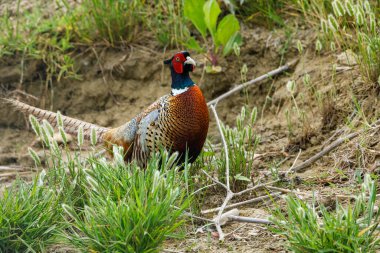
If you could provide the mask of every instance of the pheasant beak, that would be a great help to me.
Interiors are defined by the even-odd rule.
[[[195,67],[196,66],[196,62],[189,56],[186,57],[186,62],[185,60],[184,64],[189,64],[194,66]]]

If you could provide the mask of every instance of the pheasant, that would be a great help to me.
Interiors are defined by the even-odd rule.
[[[124,157],[125,161],[136,160],[139,165],[145,165],[150,155],[162,147],[172,152],[179,152],[179,162],[184,162],[186,151],[188,155],[189,162],[193,162],[199,155],[203,147],[207,135],[209,123],[209,114],[205,99],[200,89],[192,80],[188,74],[194,70],[196,64],[187,51],[177,52],[172,58],[164,61],[164,64],[170,67],[172,83],[171,86],[171,94],[165,95],[149,106],[145,110],[123,125],[116,128],[109,128],[103,127],[66,116],[62,116],[65,132],[72,134],[77,134],[79,126],[82,126],[84,135],[89,140],[93,128],[96,131],[97,139],[102,142],[107,150],[112,150],[112,145],[122,146],[125,152]],[[16,108],[24,113],[33,115],[39,120],[46,120],[55,127],[56,125],[56,113],[40,109],[12,99],[5,99]]]

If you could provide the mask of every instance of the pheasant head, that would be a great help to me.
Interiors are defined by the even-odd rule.
[[[183,51],[177,53],[171,58],[164,61],[164,64],[169,65],[171,72],[172,82],[171,86],[172,90],[172,94],[175,95],[183,92],[187,90],[187,89],[195,84],[191,79],[188,72],[192,72],[195,69],[196,63],[190,56],[189,52]]]

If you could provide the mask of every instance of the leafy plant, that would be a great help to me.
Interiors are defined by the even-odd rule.
[[[27,60],[32,59],[40,60],[46,65],[46,75],[50,78],[54,76],[59,80],[63,77],[77,77],[74,68],[74,63],[70,55],[70,51],[73,47],[71,42],[72,34],[70,30],[62,27],[71,27],[67,23],[68,21],[65,16],[61,17],[57,14],[49,19],[42,19],[43,14],[38,6],[26,12],[21,15],[17,15],[15,19],[11,19],[7,10],[4,15],[0,20],[0,26],[4,28],[0,32],[0,57],[16,54],[21,54],[23,59]]]
[[[246,187],[251,181],[251,175],[253,164],[255,151],[261,139],[253,133],[253,127],[256,121],[257,115],[257,108],[253,108],[250,112],[244,107],[242,107],[241,112],[236,118],[236,127],[230,127],[226,125],[222,125],[222,130],[228,146],[230,161],[231,186],[234,191],[238,191],[246,188]],[[222,151],[219,168],[219,178],[225,178],[225,155]]]
[[[61,208],[59,204],[59,195],[44,186],[46,181],[45,177],[46,173],[44,171],[30,184],[20,180],[16,180],[10,188],[5,188],[0,199],[0,252],[45,252],[46,247],[54,243],[57,235],[56,230],[59,228],[64,228],[64,224],[62,223]]]
[[[61,193],[60,203],[64,211],[65,229],[60,229],[60,240],[64,243],[74,247],[84,252],[94,251],[101,252],[158,252],[163,241],[168,237],[174,237],[177,229],[184,221],[182,213],[189,206],[191,198],[187,197],[185,175],[187,175],[188,166],[184,166],[184,172],[180,172],[176,164],[177,153],[170,156],[164,151],[152,157],[146,168],[139,168],[136,163],[124,163],[122,147],[113,147],[113,161],[108,161],[104,158],[91,157],[83,159],[79,150],[73,155],[66,148],[61,149],[53,138],[53,129],[46,121],[40,124],[34,117],[30,117],[32,128],[41,139],[49,154],[48,164],[51,169],[48,175],[48,184],[51,191]],[[66,134],[62,127],[62,122],[58,113],[57,123],[65,147]],[[78,142],[79,146],[83,145],[83,131],[78,131]],[[38,158],[31,149],[30,152],[36,164],[40,163]],[[94,147],[96,143],[96,135],[92,135],[91,143]]]
[[[141,15],[144,5],[142,1],[134,0],[128,1],[110,0],[112,1],[98,0],[84,0],[82,5],[75,9],[71,14],[73,17],[73,24],[75,23],[79,24],[77,30],[78,39],[89,43],[101,40],[105,41],[114,46],[116,43],[133,41],[136,37],[138,32],[138,28],[142,21],[143,15]]]
[[[72,155],[65,147],[66,134],[60,125],[60,133],[64,142],[63,150],[52,137],[54,129],[46,122],[39,124],[35,118],[31,116],[31,124],[34,130],[42,140],[48,154],[48,172],[43,171],[31,184],[18,180],[9,188],[5,188],[0,199],[0,252],[45,252],[48,246],[58,243],[73,246],[82,251],[115,252],[158,252],[163,241],[168,237],[177,237],[176,231],[184,221],[182,213],[189,206],[191,198],[188,198],[184,187],[188,166],[184,166],[185,173],[180,172],[176,164],[177,153],[169,156],[167,152],[162,151],[160,155],[154,155],[145,169],[139,168],[135,163],[125,164],[121,149],[114,147],[114,160],[110,162],[103,158],[83,158],[79,151]],[[41,162],[37,153],[30,149],[30,154],[35,162],[36,166],[40,166]],[[78,144],[83,145],[83,135],[78,133]]]
[[[275,24],[281,26],[285,26],[285,23],[283,19],[280,14],[280,11],[291,4],[290,1],[268,0],[251,0],[247,1],[241,0],[239,4],[235,3],[234,8],[236,8],[238,13],[244,17],[247,21],[255,20],[253,21],[261,24],[265,22],[265,24],[271,27]]]
[[[232,127],[222,124],[222,129],[228,148],[230,180],[231,189],[236,192],[246,188],[251,181],[251,175],[255,152],[260,140],[260,138],[253,133],[253,127],[256,121],[257,115],[257,108],[253,108],[250,112],[244,107],[242,107],[241,112],[236,118],[236,126]],[[202,152],[201,156],[198,160],[197,166],[211,173],[215,171],[217,172],[217,178],[222,181],[226,179],[225,176],[226,160],[224,151],[218,152],[215,147],[209,141],[206,146],[207,147],[207,151]]]
[[[369,175],[365,175],[364,181],[361,187],[361,193],[357,195],[355,203],[346,208],[337,202],[335,212],[330,213],[323,205],[319,205],[319,212],[315,205],[309,205],[300,199],[290,196],[286,197],[286,214],[282,212],[278,209],[274,211],[274,216],[273,221],[276,225],[275,232],[284,236],[288,239],[289,245],[289,249],[294,252],[374,252],[380,248],[380,240],[376,231],[379,221],[379,212],[375,213],[376,191],[376,185],[375,181],[371,179]]]
[[[225,56],[229,54],[233,49],[234,43],[241,44],[242,40],[240,33],[240,25],[238,19],[232,14],[225,15],[218,23],[218,18],[221,13],[221,10],[217,1],[215,0],[185,0],[184,9],[184,15],[191,21],[206,43],[208,32],[211,36],[212,40],[212,46],[208,49],[210,56],[212,65],[217,65],[217,60],[216,55],[222,47],[222,55]],[[191,38],[187,45],[195,49],[201,49],[201,48],[194,38]]]
[[[322,48],[322,42],[329,44],[332,51],[337,49],[351,50],[356,53],[355,58],[356,62],[359,63],[360,69],[364,77],[371,82],[376,83],[380,75],[380,36],[378,32],[379,15],[379,11],[377,7],[369,1],[360,0],[356,1],[349,0],[345,1],[339,0],[334,0],[322,9],[317,11],[322,33],[319,42],[319,48]]]
[[[182,213],[189,204],[189,199],[185,199],[186,194],[181,184],[181,177],[177,169],[173,167],[176,156],[168,157],[156,157],[151,160],[146,168],[142,169],[133,164],[126,165],[121,157],[121,153],[116,153],[114,163],[108,163],[104,160],[96,161],[90,161],[91,171],[87,172],[85,187],[88,189],[88,201],[83,210],[75,209],[69,205],[63,204],[66,215],[67,224],[70,228],[63,232],[69,243],[82,251],[113,252],[159,252],[161,244],[168,237],[176,236],[172,233],[183,223]],[[158,170],[160,161],[162,161],[162,170]]]

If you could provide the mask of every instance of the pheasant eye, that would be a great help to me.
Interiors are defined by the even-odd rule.
[[[174,59],[178,62],[181,60],[179,59],[181,58],[177,57]]]

